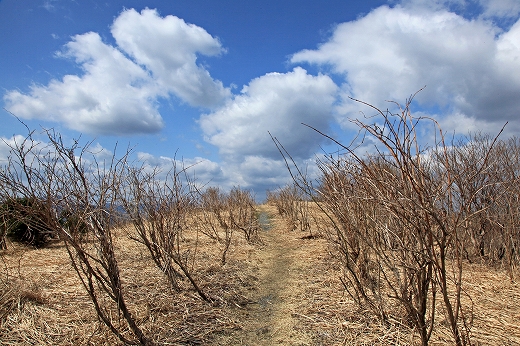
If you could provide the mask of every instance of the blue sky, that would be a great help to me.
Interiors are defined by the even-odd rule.
[[[297,161],[312,168],[313,157],[324,148],[333,149],[322,139],[300,123],[307,123],[346,141],[356,132],[349,121],[367,108],[350,100],[349,95],[385,109],[390,106],[385,100],[403,102],[412,94],[426,86],[415,98],[414,111],[436,118],[446,132],[464,134],[481,130],[494,134],[508,121],[506,135],[516,135],[520,129],[520,0],[395,0],[347,1],[331,0],[197,1],[142,1],[0,0],[0,85],[2,108],[0,115],[0,161],[7,157],[7,146],[26,132],[10,111],[32,128],[54,128],[68,140],[79,137],[110,153],[116,145],[134,147],[135,157],[152,166],[169,166],[174,157],[188,164],[197,163],[192,169],[197,180],[226,189],[235,186],[253,189],[259,194],[288,182],[287,171],[267,131],[277,137]]]

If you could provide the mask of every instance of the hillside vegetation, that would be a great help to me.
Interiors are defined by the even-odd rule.
[[[377,110],[370,123],[355,120],[361,141],[376,144],[370,151],[336,142],[341,149],[335,156],[326,155],[316,159],[320,175],[311,179],[297,166],[280,141],[273,137],[293,178],[293,184],[267,193],[266,204],[257,205],[251,192],[236,187],[227,193],[216,188],[201,188],[175,160],[169,173],[129,162],[130,152],[103,160],[88,146],[66,146],[58,134],[48,130],[48,145],[43,145],[29,134],[23,142],[12,144],[10,158],[0,171],[0,198],[1,244],[0,339],[3,344],[75,345],[79,344],[204,345],[353,345],[424,344],[488,345],[520,344],[519,309],[515,303],[520,294],[517,283],[520,252],[520,183],[520,142],[515,138],[506,139],[480,134],[448,141],[435,120],[412,117],[408,103],[397,115]],[[418,138],[427,127],[435,140],[431,147],[422,147]]]

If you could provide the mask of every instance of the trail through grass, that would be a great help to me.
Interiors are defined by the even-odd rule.
[[[257,287],[252,297],[252,303],[237,313],[243,328],[224,338],[218,344],[251,345],[312,345],[309,335],[298,327],[298,305],[306,285],[303,281],[307,268],[311,263],[299,260],[305,253],[304,242],[297,238],[297,233],[285,231],[283,221],[275,217],[274,211],[265,206],[260,206],[260,215],[263,231],[261,235],[264,244],[261,250],[254,252],[252,261],[258,264]],[[268,215],[266,219],[263,215]]]

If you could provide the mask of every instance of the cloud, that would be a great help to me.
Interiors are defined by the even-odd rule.
[[[171,15],[160,17],[156,10],[146,9],[139,13],[133,9],[125,10],[114,22],[111,31],[119,47],[129,54],[138,62],[151,71],[154,78],[161,87],[173,93],[191,105],[196,106],[212,107],[219,104],[226,98],[230,96],[230,90],[223,87],[221,81],[214,81],[207,70],[196,64],[197,54],[209,56],[215,56],[220,54],[224,51],[219,41],[206,32],[203,28],[190,24],[179,18]]]
[[[243,90],[223,107],[212,113],[201,116],[199,123],[205,135],[206,140],[219,148],[221,154],[229,160],[246,156],[259,156],[273,158],[279,158],[279,154],[268,132],[279,139],[289,152],[297,157],[307,157],[316,151],[318,146],[324,139],[300,123],[305,123],[323,130],[328,129],[332,116],[332,108],[337,91],[337,87],[330,77],[323,75],[313,76],[308,74],[304,69],[297,67],[290,73],[270,73],[252,80]]]
[[[217,186],[224,191],[228,191],[234,187],[253,191],[259,200],[264,199],[266,190],[286,185],[291,179],[284,162],[281,158],[274,159],[258,156],[245,156],[241,162],[223,162],[219,163],[200,157],[180,159],[162,156],[158,157],[149,153],[139,152],[137,155],[140,162],[144,164],[143,168],[149,172],[160,171],[156,178],[161,179],[166,178],[166,174],[172,169],[175,163],[178,173],[182,168],[186,168],[186,176],[181,176],[180,179],[188,178],[191,185],[196,187],[202,191],[207,187],[212,186]],[[311,164],[310,160],[306,160],[304,164]],[[188,183],[185,179],[183,183]]]
[[[77,147],[78,141],[73,139],[56,138],[52,132],[43,131],[40,133],[33,132],[29,135],[15,135],[9,138],[5,137],[0,137],[0,167],[3,172],[11,174],[18,179],[25,181],[27,178],[21,170],[21,159],[31,168],[32,174],[42,170],[42,167],[50,165],[56,174],[65,174],[64,171],[70,171],[70,167],[66,168],[68,164],[68,150],[72,147],[76,147],[74,151],[76,162],[81,164],[85,173],[95,175],[99,173],[99,169],[103,169],[109,166],[103,164],[111,161],[114,156],[113,152],[105,148],[100,144],[86,143],[84,147]],[[48,173],[39,172],[44,175]],[[63,139],[64,143],[59,144]],[[59,143],[54,143],[56,139]]]
[[[472,18],[476,15],[481,18],[490,18],[505,19],[518,16],[520,13],[520,3],[516,0],[403,0],[401,1],[393,1],[401,6],[417,10],[447,10],[464,13],[466,12],[471,13]]]
[[[99,142],[94,145],[91,144],[88,148],[87,152],[89,153],[99,161],[104,160],[110,160],[114,157],[114,153],[106,148],[103,147]]]
[[[265,192],[265,190],[278,186],[282,186],[286,184],[290,181],[290,177],[284,162],[280,156],[276,159],[259,156],[250,155],[244,157],[242,161],[238,162],[225,163],[224,168],[224,172],[228,179],[226,186],[228,189],[234,186],[239,186],[242,188],[253,188],[258,192]]]
[[[12,154],[12,148],[15,148],[23,143],[25,139],[25,137],[21,135],[16,135],[9,138],[5,137],[0,137],[0,164],[3,165],[7,165],[8,163],[8,159]]]
[[[201,189],[205,186],[224,186],[229,183],[223,171],[221,166],[217,163],[207,159],[199,157],[189,158],[183,158],[160,156],[158,157],[152,154],[143,152],[138,152],[137,157],[140,163],[143,164],[143,169],[151,173],[155,171],[157,179],[166,179],[167,175],[172,172],[174,166],[177,173],[181,173],[184,169],[186,174],[182,174],[178,177],[186,184],[192,184]]]
[[[483,15],[485,17],[503,17],[507,18],[512,17],[517,17],[520,13],[520,2],[516,0],[479,0],[480,5],[484,8]]]
[[[145,71],[128,59],[117,49],[103,43],[97,33],[77,34],[66,46],[61,56],[74,59],[76,63],[80,64],[84,72],[84,76],[66,75],[61,81],[53,80],[46,86],[31,85],[29,94],[24,94],[18,91],[10,91],[4,97],[7,109],[21,118],[30,119],[40,119],[64,123],[67,127],[82,132],[100,134],[109,134],[113,133],[124,134],[156,132],[163,127],[163,123],[154,103],[157,93],[157,89]]]
[[[204,133],[206,141],[218,147],[224,161],[220,165],[222,173],[221,185],[225,190],[235,186],[254,189],[258,198],[263,198],[265,191],[274,187],[283,186],[291,180],[284,162],[269,133],[276,137],[295,160],[304,167],[319,149],[319,145],[324,142],[324,138],[301,124],[305,123],[327,132],[333,117],[332,112],[338,89],[330,77],[320,74],[316,76],[310,75],[303,68],[297,67],[289,73],[270,73],[252,80],[241,92],[215,112],[201,116],[199,123]]]
[[[55,5],[53,4],[57,2],[57,0],[47,0],[46,2],[45,0],[42,6],[44,8],[48,11],[50,12],[54,12],[56,9]]]
[[[447,10],[416,6],[407,7],[397,6],[393,8],[382,6],[355,21],[339,24],[328,41],[313,50],[304,50],[292,55],[292,63],[308,63],[330,67],[333,72],[344,77],[342,106],[337,110],[344,116],[339,119],[347,127],[346,117],[357,117],[356,113],[364,107],[352,102],[345,96],[352,96],[385,109],[389,106],[384,100],[403,101],[426,84],[426,89],[418,94],[415,99],[421,107],[434,107],[447,116],[464,116],[466,124],[469,119],[478,124],[485,123],[499,129],[506,121],[516,121],[520,107],[520,76],[514,72],[520,69],[520,20],[507,31],[503,31],[491,22],[483,19],[470,20]],[[456,3],[461,1],[440,1],[436,3]],[[420,1],[412,1],[417,5]]]
[[[390,1],[400,6],[406,7],[415,10],[423,10],[432,11],[448,9],[453,8],[463,9],[467,4],[467,0],[402,0],[400,1]]]
[[[174,95],[194,106],[216,106],[229,96],[229,90],[224,88],[221,82],[212,80],[208,72],[196,64],[197,54],[216,55],[222,51],[220,43],[201,28],[171,16],[161,18],[156,11],[147,9],[139,13],[132,9],[122,12],[114,22],[112,29],[118,48],[103,42],[97,33],[91,32],[74,36],[58,55],[75,61],[83,71],[82,75],[66,75],[60,80],[53,79],[46,85],[32,85],[27,94],[14,90],[8,92],[3,96],[6,107],[9,111],[24,119],[40,119],[64,123],[68,127],[77,131],[95,134],[129,134],[158,132],[164,125],[162,118],[158,111],[158,98]]]

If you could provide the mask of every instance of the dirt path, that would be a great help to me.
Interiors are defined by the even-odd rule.
[[[304,290],[306,286],[305,278],[312,261],[301,260],[306,257],[306,241],[299,239],[303,234],[286,231],[284,221],[276,217],[274,210],[262,205],[259,212],[269,215],[271,229],[262,232],[262,239],[265,244],[263,248],[255,252],[251,260],[258,265],[257,288],[250,299],[254,302],[240,311],[238,317],[242,326],[241,330],[236,331],[217,343],[223,345],[312,345],[311,338],[302,328],[298,328],[298,307],[304,294]]]

